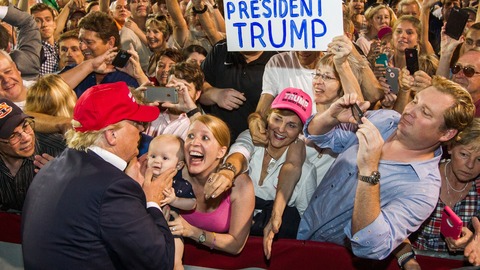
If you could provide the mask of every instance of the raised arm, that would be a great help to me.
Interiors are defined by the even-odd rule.
[[[63,33],[64,30],[70,13],[84,6],[85,2],[85,0],[70,0],[63,8],[58,16],[56,20],[57,26],[57,27],[54,33],[55,40],[58,40],[59,36]]]
[[[218,12],[218,9],[213,9],[213,12],[209,12],[208,5],[202,0],[193,0],[193,5],[195,8],[195,10],[203,11],[205,7],[207,7],[207,11],[205,12],[197,13],[197,15],[199,19],[203,29],[205,32],[209,40],[212,45],[216,44],[219,41],[225,38],[216,26],[214,20],[211,18],[215,16],[215,12]]]
[[[351,54],[355,60],[362,67],[360,76],[356,76],[359,80],[364,100],[368,100],[372,105],[383,98],[383,93],[382,88],[379,83],[373,71],[369,66],[364,57],[358,52],[353,45],[351,52]]]
[[[38,28],[34,19],[30,14],[23,12],[11,5],[7,6],[7,13],[4,19],[2,20],[18,28],[18,36],[16,49],[10,52],[10,56],[15,63],[22,74],[22,78],[27,79],[32,79],[38,76],[40,68],[40,54],[42,47],[40,33]]]
[[[456,40],[445,34],[445,26],[443,26],[441,32],[440,54],[439,63],[436,74],[442,76],[446,78],[450,78],[450,63],[453,55],[458,45],[460,45],[464,40],[463,34],[459,40]]]
[[[343,36],[334,37],[332,41],[328,46],[328,51],[334,55],[334,64],[339,75],[341,83],[343,89],[345,94],[357,94],[357,98],[360,102],[364,100],[362,92],[359,84],[350,66],[348,59],[350,56],[353,49],[353,44],[348,37],[341,35]]]
[[[93,59],[86,60],[74,67],[60,74],[63,80],[74,90],[91,72],[97,72],[106,73],[116,71],[112,66],[109,66],[116,54],[116,48],[112,48],[108,50],[103,54]]]
[[[166,0],[166,3],[167,9],[171,17],[173,24],[173,35],[172,35],[175,41],[182,47],[184,46],[184,43],[190,35],[187,23],[183,16],[181,9],[177,0]]]
[[[424,0],[421,5],[421,18],[420,18],[423,30],[421,39],[422,41],[422,46],[421,50],[427,54],[434,54],[435,52],[428,38],[429,28],[429,21],[430,11],[431,7],[439,0]]]
[[[55,116],[39,113],[26,111],[27,114],[35,118],[35,131],[43,133],[60,133],[64,134],[68,130],[72,128],[71,121],[72,119],[67,117]]]

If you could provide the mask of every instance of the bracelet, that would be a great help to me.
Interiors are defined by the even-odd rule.
[[[207,5],[204,5],[203,9],[201,10],[197,10],[193,5],[192,10],[195,14],[202,14],[206,12],[208,8]]]
[[[406,263],[412,259],[416,259],[416,257],[414,252],[413,250],[408,252],[407,252],[401,255],[397,260],[398,266],[402,269],[403,269]]]
[[[186,113],[187,117],[190,118],[197,113],[201,112],[200,111],[198,107],[196,108],[195,108],[191,110]]]
[[[235,167],[232,163],[228,162],[221,164],[218,170],[218,171],[222,170],[226,169],[224,170],[229,170],[233,172],[235,177],[237,171]]]
[[[210,248],[212,251],[215,247],[216,239],[216,233],[215,232],[211,232],[213,233],[213,239],[212,246]]]

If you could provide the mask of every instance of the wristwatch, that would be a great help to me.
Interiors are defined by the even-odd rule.
[[[370,176],[366,176],[358,175],[358,180],[369,183],[373,185],[377,185],[379,183],[381,174],[380,176],[380,174],[379,171],[373,171],[371,175]]]
[[[200,236],[198,238],[198,243],[203,244],[206,240],[206,235],[205,231],[202,231],[202,235],[201,233]]]

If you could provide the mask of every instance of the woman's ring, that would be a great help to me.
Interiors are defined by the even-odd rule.
[[[171,230],[174,231],[175,231],[175,226],[173,226]]]

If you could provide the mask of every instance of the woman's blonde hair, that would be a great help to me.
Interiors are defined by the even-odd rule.
[[[75,104],[77,99],[75,93],[65,81],[57,74],[49,74],[39,78],[35,84],[31,86],[27,94],[25,109],[27,111],[45,114],[55,116],[72,117]]]
[[[391,8],[384,4],[378,4],[380,5],[375,5],[368,8],[365,12],[365,19],[367,20],[368,24],[367,28],[370,30],[372,26],[371,21],[377,12],[381,10],[382,9],[387,9],[388,12],[390,16],[390,21],[389,26],[392,27],[396,20],[396,16],[394,12]]]
[[[224,146],[229,147],[231,138],[230,131],[229,127],[227,125],[224,121],[217,117],[210,115],[202,115],[198,117],[193,121],[195,122],[197,121],[202,123],[211,131],[213,135],[220,145],[220,146]]]
[[[163,33],[163,37],[165,42],[166,43],[169,37],[172,35],[173,31],[172,23],[170,22],[169,18],[164,15],[157,15],[148,19],[147,20],[145,24],[146,28],[153,28],[157,29],[161,32]]]

